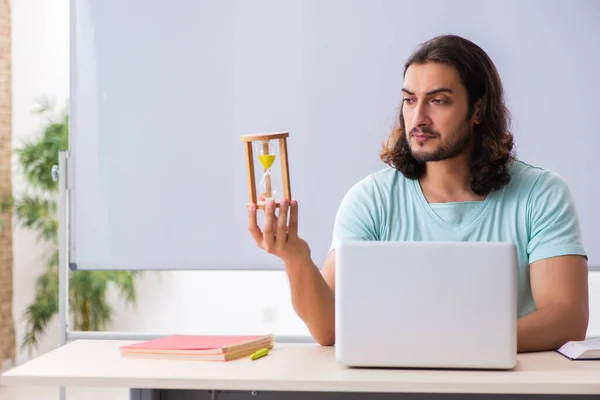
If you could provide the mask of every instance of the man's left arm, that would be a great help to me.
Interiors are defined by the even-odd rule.
[[[588,265],[585,257],[577,255],[567,255],[547,258],[533,262],[530,266],[530,280],[533,297],[536,304],[537,310],[523,317],[518,320],[518,339],[517,346],[519,352],[555,350],[568,341],[583,340],[586,334],[588,325]]]
[[[586,253],[583,244],[575,203],[567,183],[562,177],[548,171],[540,175],[533,188],[527,205],[529,230],[529,238],[528,247],[530,286],[536,310],[520,318],[517,324],[518,331],[517,346],[520,352],[555,350],[568,341],[583,340],[587,332],[588,320],[588,270]]]

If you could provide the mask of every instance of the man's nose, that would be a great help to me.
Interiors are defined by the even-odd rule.
[[[418,104],[415,108],[412,121],[414,127],[417,127],[426,126],[430,124],[430,120],[425,107],[423,104]]]

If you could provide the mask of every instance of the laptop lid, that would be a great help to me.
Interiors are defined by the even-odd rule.
[[[404,242],[348,241],[340,244],[336,251],[336,317],[336,358],[343,364],[351,366],[450,368],[512,368],[516,363],[517,283],[517,251],[513,243],[483,242]]]

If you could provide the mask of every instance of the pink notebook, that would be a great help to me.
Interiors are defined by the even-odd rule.
[[[121,353],[183,354],[220,354],[248,349],[270,347],[274,338],[272,334],[267,335],[239,336],[203,336],[175,335],[162,337],[147,341],[126,345],[120,347]]]

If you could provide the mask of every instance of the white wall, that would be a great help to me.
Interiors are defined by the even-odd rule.
[[[31,112],[38,107],[37,99],[45,95],[52,97],[60,104],[65,104],[69,91],[68,28],[68,0],[51,1],[45,0],[12,0],[13,70],[13,145],[18,146],[26,138],[40,131],[43,121]],[[36,234],[22,229],[15,223],[14,232],[14,316],[16,323],[17,345],[20,346],[25,327],[22,316],[26,307],[34,298],[34,278],[43,270],[46,247],[42,243],[38,243]],[[39,351],[44,352],[58,343],[57,323],[49,327],[49,333],[40,345]],[[16,195],[23,189],[23,180],[17,169],[16,157],[14,167],[13,188]],[[19,352],[17,362],[28,355]]]
[[[112,331],[224,333],[274,332],[278,334],[307,335],[308,331],[292,310],[287,280],[283,272],[148,272],[138,283],[138,310],[128,308],[117,312]],[[42,121],[31,113],[36,106],[35,100],[43,95],[56,98],[61,105],[68,99],[69,82],[68,38],[69,32],[69,0],[13,0],[13,43],[14,143],[18,144],[24,138],[39,131]],[[43,268],[42,258],[45,248],[36,242],[35,235],[15,227],[14,311],[19,345],[24,333],[22,318],[25,307],[33,299],[35,278]],[[590,292],[591,319],[589,333],[600,337],[600,271],[591,277]],[[58,344],[58,325],[55,319],[48,332],[35,355],[48,351]],[[14,178],[15,191],[22,189],[22,179],[17,173]],[[28,355],[20,351],[18,362],[25,360]],[[113,292],[114,305],[121,307],[121,303]]]

